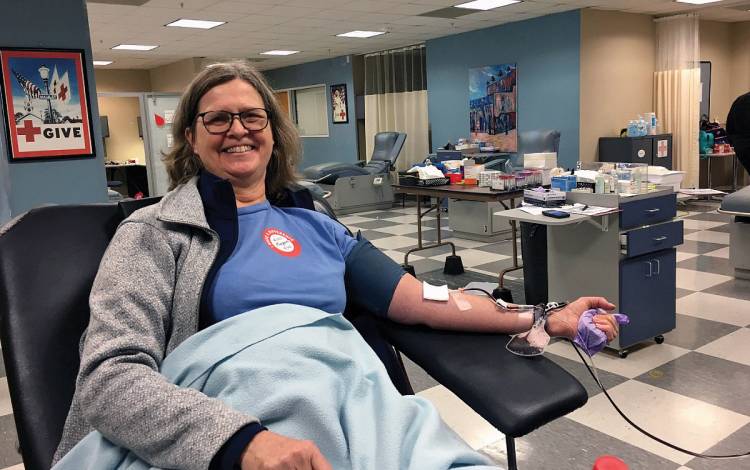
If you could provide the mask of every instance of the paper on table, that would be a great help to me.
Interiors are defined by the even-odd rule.
[[[428,283],[423,281],[423,298],[427,300],[444,301],[449,301],[449,291],[447,285],[439,286],[434,286]]]
[[[519,208],[519,209],[532,215],[542,215],[542,213],[545,209],[545,208],[537,206],[531,205],[524,205]]]
[[[678,192],[689,195],[713,195],[726,194],[726,193],[718,190],[706,188],[693,189],[687,188],[681,188]]]
[[[562,208],[562,210],[569,212],[573,214],[592,215],[600,215],[617,211],[616,208],[593,206],[588,206],[578,203],[577,203],[567,208]]]

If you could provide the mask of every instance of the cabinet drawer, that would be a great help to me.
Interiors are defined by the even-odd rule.
[[[633,257],[648,253],[673,247],[683,243],[683,220],[670,222],[633,230],[624,234],[626,238],[626,253],[627,257]]]
[[[671,219],[676,215],[676,194],[668,194],[668,195],[638,200],[630,202],[625,202],[620,205],[621,210],[619,219],[621,228],[633,228],[643,225],[647,225]]]

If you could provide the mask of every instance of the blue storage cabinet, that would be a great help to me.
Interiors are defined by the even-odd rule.
[[[622,327],[619,339],[619,351],[621,356],[627,355],[627,348],[642,341],[653,338],[659,343],[663,341],[663,333],[670,331],[676,327],[676,251],[675,247],[683,243],[683,220],[674,220],[676,213],[676,194],[664,195],[620,204],[621,256],[619,275],[619,291],[620,309],[631,317],[631,323]]]
[[[676,246],[683,243],[683,221],[676,219],[676,195],[670,190],[662,190],[632,198],[621,198],[617,195],[570,193],[569,200],[595,206],[618,208],[618,212],[583,223],[548,227],[547,240],[549,300],[571,300],[581,296],[602,296],[614,303],[617,311],[630,315],[631,323],[621,327],[620,336],[610,346],[618,351],[622,358],[626,356],[630,347],[643,341],[663,342],[663,334],[675,328],[676,320],[675,304],[676,292]]]

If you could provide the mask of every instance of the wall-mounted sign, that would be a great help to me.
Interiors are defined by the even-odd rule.
[[[0,49],[0,68],[2,88],[2,102],[7,120],[8,154],[12,162],[57,158],[95,157],[84,66],[84,54],[82,50]]]

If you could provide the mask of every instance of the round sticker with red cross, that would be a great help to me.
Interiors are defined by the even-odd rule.
[[[266,228],[263,233],[263,239],[267,246],[280,255],[288,257],[295,257],[300,254],[301,248],[298,241],[290,235],[276,228]]]

